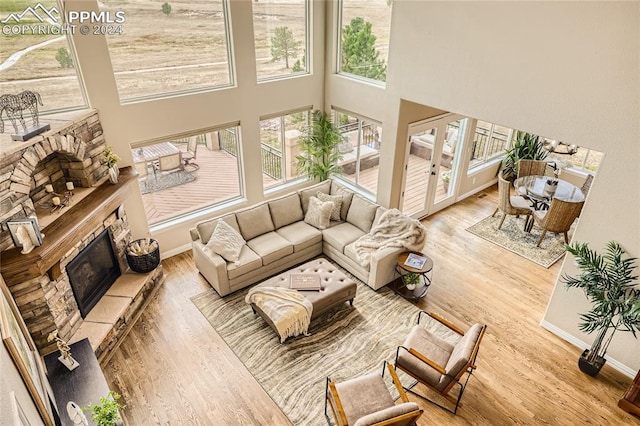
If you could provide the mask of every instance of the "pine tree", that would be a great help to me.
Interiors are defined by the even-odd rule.
[[[297,55],[300,49],[301,42],[294,39],[293,32],[287,26],[283,27],[275,27],[274,34],[271,40],[271,53],[273,61],[278,61],[284,58],[286,68],[289,69],[289,58]]]
[[[372,23],[365,21],[360,16],[351,20],[350,24],[344,27],[342,37],[342,71],[365,77],[383,81],[386,81],[386,65],[385,61],[379,58],[379,52],[375,47],[376,36],[372,32]]]
[[[64,47],[60,47],[57,52],[55,57],[56,59],[59,63],[61,68],[73,68],[74,66],[73,59],[70,54],[68,50]]]
[[[167,2],[165,2],[162,6],[162,11],[167,17],[171,12],[172,8],[170,4]]]

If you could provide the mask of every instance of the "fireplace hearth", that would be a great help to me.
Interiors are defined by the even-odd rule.
[[[82,318],[86,317],[91,310],[121,274],[114,244],[109,229],[105,229],[67,265],[66,269],[74,296],[78,305]]]

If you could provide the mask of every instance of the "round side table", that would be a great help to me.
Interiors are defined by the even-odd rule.
[[[416,300],[426,296],[432,281],[431,276],[434,264],[432,259],[423,253],[407,251],[399,254],[397,259],[396,272],[399,276],[393,283],[393,289],[399,294],[407,299]],[[422,278],[422,283],[418,285],[412,290],[407,289],[402,276],[408,273],[419,274]]]

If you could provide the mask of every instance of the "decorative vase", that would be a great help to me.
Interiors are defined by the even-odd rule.
[[[589,349],[585,349],[579,359],[578,365],[581,371],[586,374],[590,376],[595,377],[599,372],[606,362],[605,358],[600,356],[596,356],[595,360],[589,361],[587,358],[589,354]]]
[[[115,165],[109,167],[108,170],[109,179],[112,184],[117,184],[118,182],[119,172],[119,168]]]
[[[557,189],[558,183],[558,181],[556,180],[552,180],[548,179],[545,184],[544,188],[544,192],[550,195],[556,194],[555,193]]]

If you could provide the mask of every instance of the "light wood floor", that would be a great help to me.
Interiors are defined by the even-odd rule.
[[[489,328],[479,352],[477,372],[473,375],[463,398],[463,405],[456,416],[413,397],[426,411],[419,424],[503,425],[522,424],[577,425],[590,424],[599,425],[640,424],[640,420],[618,409],[616,405],[631,380],[606,365],[597,378],[588,377],[578,370],[577,361],[580,351],[539,326],[561,263],[545,269],[466,232],[465,228],[492,213],[496,202],[496,190],[487,190],[424,220],[428,230],[427,251],[435,260],[434,283],[426,299],[420,302],[421,308],[440,313],[463,328],[475,321],[487,322]],[[128,407],[124,412],[128,424],[276,425],[288,425],[288,421],[191,302],[189,297],[210,288],[196,272],[190,253],[186,253],[163,261],[168,280],[105,368],[111,388],[122,394]]]

